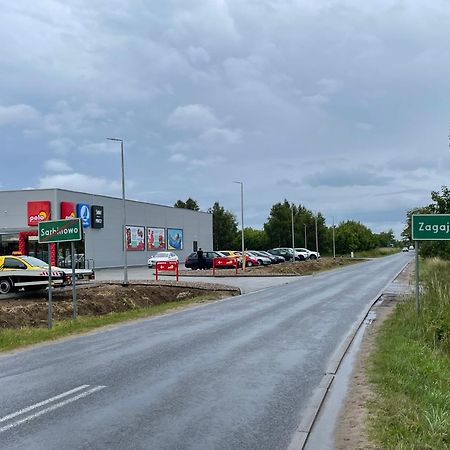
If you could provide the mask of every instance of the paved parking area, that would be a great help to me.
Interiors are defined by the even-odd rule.
[[[290,283],[304,277],[298,277],[294,276],[282,277],[277,276],[273,277],[237,277],[233,276],[225,277],[221,276],[216,278],[211,276],[207,277],[200,277],[180,276],[180,281],[205,282],[223,284],[241,288],[242,293],[254,292],[266,288]],[[154,270],[144,266],[132,267],[128,268],[128,278],[130,281],[135,280],[155,280]],[[109,269],[96,269],[96,280],[101,281],[118,281],[123,280],[123,268],[113,268]],[[161,276],[160,279],[165,280],[175,280],[174,276]],[[180,269],[184,270],[184,265],[180,264]]]

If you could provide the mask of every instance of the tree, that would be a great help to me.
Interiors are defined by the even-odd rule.
[[[248,227],[244,229],[245,248],[251,250],[267,250],[268,246],[268,241],[267,236],[265,231],[251,228],[252,227]],[[239,232],[237,236],[237,241],[235,244],[235,248],[241,249],[241,235]]]
[[[201,210],[200,209],[198,205],[197,201],[196,201],[189,197],[186,201],[186,202],[181,201],[183,200],[177,200],[174,205],[175,208],[182,208],[197,211]]]
[[[294,231],[295,247],[308,247],[315,250],[316,236],[315,229],[316,219],[317,217],[317,230],[319,245],[319,251],[323,251],[329,247],[329,240],[324,218],[320,212],[315,216],[312,211],[301,205],[290,204],[285,198],[284,202],[277,203],[272,206],[269,217],[264,225],[264,229],[266,233],[269,247],[292,247],[292,212],[294,215]],[[305,241],[305,228],[306,230],[306,244]]]
[[[217,202],[207,211],[213,215],[213,246],[214,250],[222,250],[234,248],[238,232],[237,221],[235,215],[231,212],[226,210]]]
[[[375,236],[369,228],[359,222],[348,220],[348,221],[340,223],[335,232],[336,252],[340,254],[347,254],[351,252],[369,250],[377,246],[377,240]]]
[[[393,246],[395,242],[395,237],[394,232],[391,228],[389,231],[385,232],[380,232],[379,234],[375,234],[375,236],[377,240],[377,245],[380,247],[384,247]]]

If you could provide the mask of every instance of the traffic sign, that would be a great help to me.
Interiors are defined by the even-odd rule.
[[[83,239],[81,221],[78,217],[71,219],[50,221],[43,221],[38,223],[38,243],[50,243],[74,241],[79,241]]]
[[[412,215],[412,240],[450,240],[450,214],[419,214],[417,215]]]

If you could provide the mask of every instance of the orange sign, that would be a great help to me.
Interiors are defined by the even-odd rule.
[[[27,204],[27,210],[28,226],[37,226],[39,222],[50,220],[51,216],[51,201],[28,201]]]

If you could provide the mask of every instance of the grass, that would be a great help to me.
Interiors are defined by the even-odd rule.
[[[369,379],[374,384],[377,397],[368,405],[373,417],[369,426],[370,437],[382,448],[397,449],[450,449],[450,443],[450,263],[432,259],[423,265],[425,292],[421,297],[421,311],[418,316],[413,298],[399,305],[394,313],[383,325],[377,340],[377,350],[372,358],[369,371]]]
[[[0,352],[10,351],[18,348],[38,343],[59,339],[68,336],[85,332],[102,327],[136,319],[158,315],[177,308],[191,304],[204,302],[212,298],[208,296],[200,296],[193,299],[166,303],[158,305],[142,308],[138,308],[123,312],[112,313],[99,316],[79,316],[76,321],[68,320],[54,321],[51,329],[45,328],[27,327],[16,329],[0,329]]]
[[[358,252],[354,252],[354,256],[358,258],[371,258],[382,257],[401,252],[399,248],[391,247],[380,247],[382,248],[377,248],[365,251]]]

